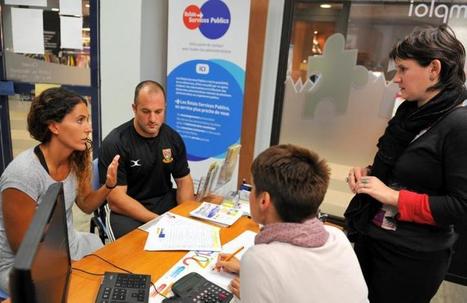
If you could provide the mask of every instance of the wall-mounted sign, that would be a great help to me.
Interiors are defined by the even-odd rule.
[[[453,4],[449,5],[438,3],[436,3],[436,0],[431,0],[431,3],[416,3],[412,0],[410,2],[408,17],[409,16],[413,16],[421,18],[425,17],[436,18],[443,18],[443,23],[447,23],[448,19],[457,18],[462,18],[467,19],[467,4]]]

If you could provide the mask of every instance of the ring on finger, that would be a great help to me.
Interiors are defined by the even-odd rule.
[[[364,178],[362,178],[361,181],[362,184],[367,184],[368,183],[368,179]]]

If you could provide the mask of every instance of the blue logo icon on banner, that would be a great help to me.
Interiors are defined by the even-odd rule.
[[[202,34],[207,38],[213,40],[218,39],[224,35],[230,27],[231,17],[229,9],[223,1],[217,0],[209,0],[202,5],[201,8],[193,4],[186,7],[183,14],[183,22],[186,28],[192,30],[199,29]]]
[[[196,72],[199,74],[208,74],[209,72],[209,65],[207,64],[198,63],[200,64],[196,64]]]
[[[210,39],[217,39],[223,36],[227,31],[230,25],[231,18],[229,9],[225,3],[221,1],[217,0],[210,0],[201,6],[201,11],[203,15],[203,19],[209,19],[209,22],[205,23],[201,23],[199,29],[203,35]]]

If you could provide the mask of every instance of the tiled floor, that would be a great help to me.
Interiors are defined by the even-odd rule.
[[[467,302],[467,286],[464,286],[444,281],[436,295],[431,302],[434,303],[463,303]]]
[[[453,283],[447,282],[443,282],[443,283],[438,292],[431,302],[434,303],[467,303],[467,286],[458,285]],[[90,216],[83,213],[75,205],[74,210],[74,221],[76,228],[82,231],[89,231],[89,226]]]

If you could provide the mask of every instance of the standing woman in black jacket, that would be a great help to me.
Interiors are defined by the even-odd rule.
[[[369,289],[369,302],[428,302],[436,293],[449,267],[453,245],[457,238],[452,225],[467,218],[467,106],[467,92],[465,86],[465,49],[446,24],[435,28],[417,29],[395,45],[389,55],[395,62],[397,71],[393,81],[399,85],[401,97],[405,99],[388,125],[383,135],[378,142],[378,151],[372,165],[367,167],[355,167],[350,170],[347,179],[349,187],[355,194],[345,214],[358,258]]]

